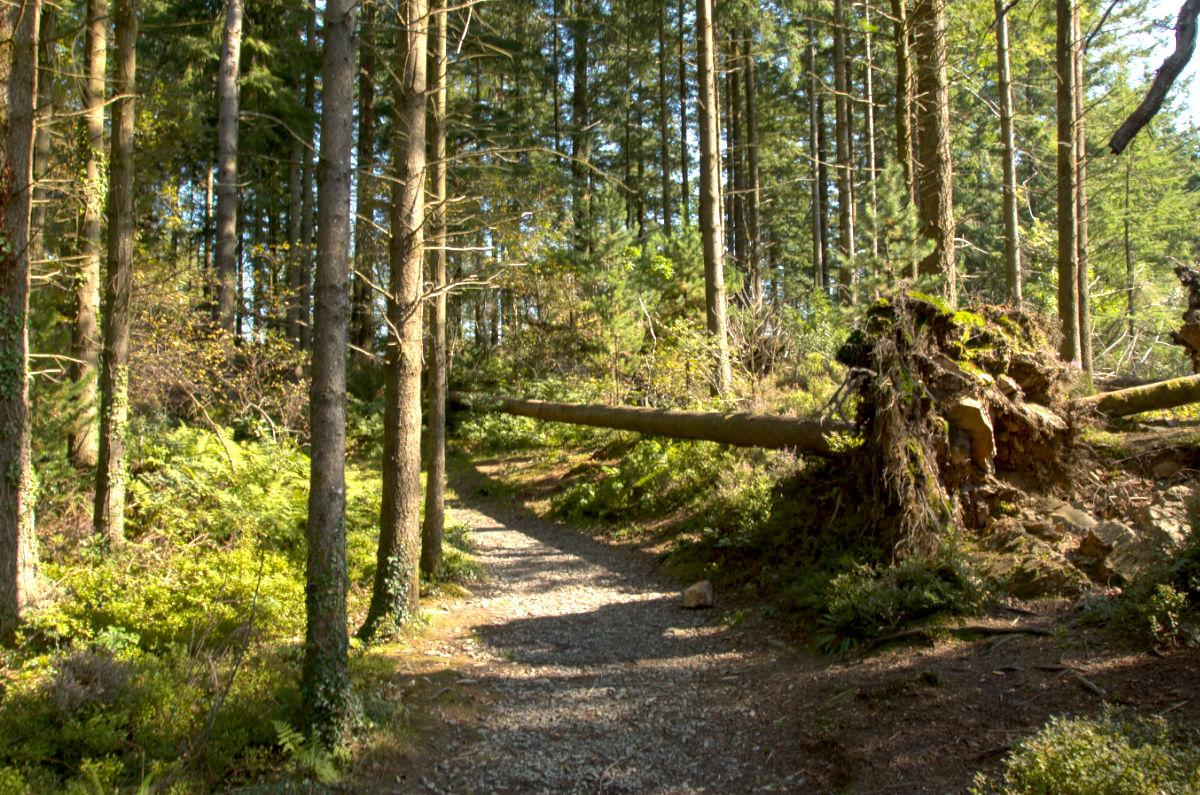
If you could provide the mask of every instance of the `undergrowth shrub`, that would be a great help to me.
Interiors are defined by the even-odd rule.
[[[1033,736],[1019,741],[1005,762],[1003,774],[994,779],[977,775],[974,792],[1021,795],[1138,795],[1143,792],[1173,795],[1200,791],[1200,747],[1197,732],[1172,727],[1161,717],[1124,717],[1109,707],[1094,718],[1054,717]]]
[[[819,614],[820,633],[816,639],[817,647],[828,653],[844,654],[855,645],[892,631],[902,624],[939,613],[975,613],[982,607],[985,593],[980,581],[967,564],[948,544],[930,557],[915,556],[890,566],[880,567],[864,563],[853,563],[844,571],[828,580],[826,585],[815,593],[795,595]]]

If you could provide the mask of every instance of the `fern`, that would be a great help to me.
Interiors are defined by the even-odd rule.
[[[312,778],[322,784],[332,783],[339,778],[339,770],[333,753],[321,743],[315,735],[307,738],[295,728],[285,721],[274,719],[272,723],[276,732],[280,748],[298,773]]]

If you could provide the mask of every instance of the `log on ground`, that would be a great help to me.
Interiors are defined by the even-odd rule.
[[[828,457],[835,455],[827,437],[831,433],[848,431],[850,427],[836,422],[744,413],[719,413],[605,405],[560,403],[540,400],[470,395],[456,393],[451,395],[451,402],[474,409],[496,411],[543,420],[639,432],[648,435],[719,442],[740,446],[796,450]]]

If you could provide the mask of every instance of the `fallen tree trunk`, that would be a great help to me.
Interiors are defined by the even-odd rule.
[[[561,403],[538,400],[483,396],[454,393],[449,397],[452,403],[474,409],[491,410],[544,420],[632,431],[650,435],[718,442],[741,446],[781,449],[787,448],[828,457],[835,455],[826,434],[849,431],[848,426],[834,422],[745,413],[730,414],[635,407]]]
[[[1109,417],[1120,417],[1149,411],[1173,408],[1192,403],[1200,402],[1200,375],[1178,378],[1153,384],[1125,389],[1082,398],[1078,402],[1083,405],[1092,406],[1101,413]]]

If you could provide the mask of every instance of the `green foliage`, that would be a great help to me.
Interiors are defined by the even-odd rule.
[[[1197,792],[1200,787],[1200,746],[1196,732],[1175,731],[1162,717],[1124,717],[1107,706],[1103,713],[1093,718],[1055,717],[1033,736],[1019,741],[1006,761],[1002,777],[993,780],[981,775],[976,780],[975,793],[1003,793],[1015,795],[1133,795],[1152,792],[1167,795]]]
[[[330,784],[338,778],[339,770],[333,753],[316,736],[306,737],[285,721],[273,719],[272,723],[278,736],[278,743],[287,760],[288,766],[304,777],[313,779],[322,784]]]
[[[855,562],[846,570],[830,579],[809,606],[819,608],[822,631],[816,643],[825,652],[843,654],[857,643],[882,635],[905,623],[939,613],[972,613],[980,610],[985,593],[978,578],[950,546],[946,545],[930,558],[914,557],[884,568]]]

